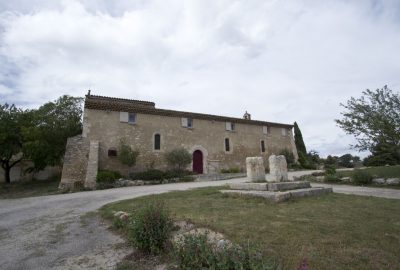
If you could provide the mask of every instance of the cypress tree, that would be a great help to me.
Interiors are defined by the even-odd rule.
[[[294,122],[294,135],[295,143],[298,153],[300,153],[300,152],[304,154],[305,157],[307,153],[306,147],[303,140],[302,134],[298,126],[297,122]]]

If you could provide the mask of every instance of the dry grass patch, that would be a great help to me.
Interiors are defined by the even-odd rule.
[[[278,262],[283,269],[296,269],[305,257],[307,258],[310,269],[400,269],[400,201],[380,198],[335,194],[320,197],[304,198],[278,204],[270,203],[258,198],[232,197],[220,193],[218,188],[203,188],[187,191],[172,192],[165,194],[148,196],[107,205],[101,209],[103,216],[112,219],[112,211],[131,211],[156,200],[165,202],[176,220],[189,220],[198,226],[207,227],[214,231],[224,234],[229,240],[242,245],[250,244],[261,248],[266,256]]]

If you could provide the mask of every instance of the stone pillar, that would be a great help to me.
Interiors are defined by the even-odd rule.
[[[84,186],[86,188],[95,189],[96,187],[96,180],[98,169],[98,165],[99,145],[99,141],[90,141],[89,156],[87,165],[86,176]]]
[[[267,181],[274,182],[279,182],[288,181],[287,163],[285,157],[286,156],[280,155],[278,156],[272,155],[269,158],[270,177]]]
[[[265,181],[265,168],[263,162],[263,158],[261,157],[247,157],[246,160],[247,178],[251,181],[255,182],[256,181]]]

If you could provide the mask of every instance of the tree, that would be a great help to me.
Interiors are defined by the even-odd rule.
[[[352,146],[360,151],[367,150],[371,151],[373,156],[380,156],[379,160],[383,163],[388,162],[388,164],[400,164],[400,95],[395,93],[386,86],[382,88],[372,91],[368,89],[362,92],[363,95],[357,99],[353,97],[345,104],[339,104],[347,110],[341,113],[344,118],[335,120],[338,125],[347,133],[355,136],[358,143]]]
[[[132,147],[128,145],[127,144],[124,139],[121,139],[119,144],[118,151],[119,152],[118,157],[119,161],[123,164],[128,166],[130,171],[130,168],[134,166],[136,163],[137,157],[139,156],[139,152],[132,149]]]
[[[6,103],[6,104],[0,106],[0,157],[1,165],[4,171],[5,180],[6,184],[11,182],[10,174],[11,168],[20,162],[23,158],[22,152],[23,139],[21,133],[21,127],[23,111],[14,105],[10,105]]]
[[[186,168],[192,161],[192,157],[191,155],[186,149],[182,148],[178,148],[166,153],[165,158],[168,164],[172,166],[175,169],[180,171]]]
[[[34,165],[31,169],[37,171],[43,169],[48,165],[52,166],[61,164],[65,151],[66,143],[68,138],[82,133],[82,98],[75,97],[64,95],[53,102],[49,102],[43,105],[38,109],[27,112],[27,116],[32,124],[27,127],[22,128],[22,133],[25,141],[23,147],[24,155],[32,161]]]
[[[307,154],[307,152],[305,144],[303,140],[302,134],[298,126],[297,122],[294,122],[294,135],[295,143],[297,150],[298,153],[302,152],[305,157]]]

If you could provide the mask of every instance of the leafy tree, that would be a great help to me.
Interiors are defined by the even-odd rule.
[[[358,142],[353,147],[360,150],[370,150],[373,156],[377,156],[378,163],[396,164],[400,163],[400,95],[395,93],[386,86],[382,88],[372,91],[368,89],[362,92],[364,95],[357,99],[353,97],[345,104],[340,105],[346,109],[342,114],[343,118],[335,121],[347,134],[353,134]]]
[[[1,165],[4,171],[5,180],[6,184],[11,182],[10,175],[11,168],[20,162],[23,158],[22,152],[23,138],[21,134],[21,128],[23,111],[14,105],[10,105],[6,103],[6,104],[0,106],[0,159]]]
[[[22,133],[25,141],[23,147],[25,156],[31,160],[34,165],[32,169],[37,171],[43,169],[48,165],[52,166],[61,164],[65,151],[66,143],[68,138],[82,133],[82,98],[72,97],[65,94],[53,102],[49,102],[43,105],[38,109],[27,112],[27,116],[32,124],[22,129]]]
[[[175,169],[180,171],[186,168],[192,161],[192,157],[191,155],[186,149],[182,148],[178,148],[166,153],[165,158],[168,164],[172,166]]]
[[[303,140],[302,134],[298,126],[297,122],[295,122],[294,125],[294,135],[295,143],[298,153],[300,152],[304,154],[305,155],[307,155],[307,152],[305,144]]]
[[[136,163],[139,152],[132,149],[125,141],[126,140],[121,139],[119,144],[118,151],[119,152],[118,157],[119,161],[123,164],[128,166],[130,168],[129,169],[135,165]]]

